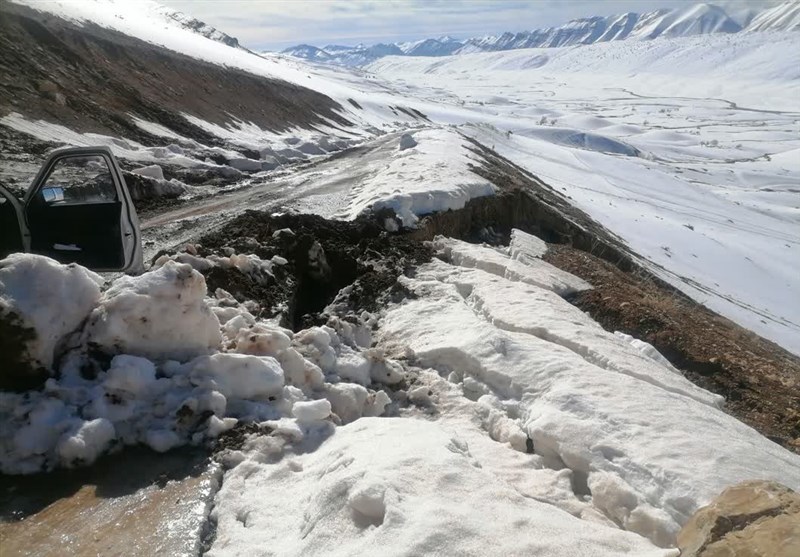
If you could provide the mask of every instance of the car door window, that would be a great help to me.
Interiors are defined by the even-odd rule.
[[[118,194],[107,162],[103,156],[95,155],[88,156],[71,156],[58,159],[45,180],[44,184],[37,194],[36,202],[47,205],[63,205],[105,203],[115,203],[118,199]]]

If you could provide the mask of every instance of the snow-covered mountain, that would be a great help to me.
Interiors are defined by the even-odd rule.
[[[746,31],[793,31],[800,30],[800,2],[794,1],[790,1],[764,11],[754,17],[746,27]]]
[[[240,47],[238,40],[215,28],[209,25],[204,22],[180,12],[169,8],[165,6],[157,6],[157,11],[172,20],[180,24],[181,27],[191,30],[202,35],[207,38],[220,42],[232,47]]]
[[[736,20],[748,23],[747,31],[790,30],[800,28],[800,3],[789,2],[756,14],[737,14],[735,19],[718,6],[702,3],[675,9],[662,9],[641,14],[632,12],[604,17],[598,16],[575,19],[561,26],[484,36],[460,40],[447,36],[393,44],[380,44],[369,47],[361,44],[353,47],[333,45],[320,49],[304,45],[288,48],[282,52],[303,59],[353,66],[365,65],[387,55],[416,56],[432,57],[529,48],[550,48],[581,45],[620,40],[647,40],[721,33],[736,33],[743,30],[743,25]]]

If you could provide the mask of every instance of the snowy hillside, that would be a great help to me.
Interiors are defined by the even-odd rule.
[[[752,31],[756,32],[767,31],[797,31],[800,27],[800,2],[790,1],[769,9],[765,10],[754,17],[746,27],[746,31]]]
[[[792,350],[800,353],[800,304],[794,303],[799,286],[792,262],[800,241],[795,188],[800,177],[795,159],[798,148],[797,98],[800,91],[800,66],[792,53],[800,52],[800,38],[794,33],[750,33],[649,41],[624,41],[561,49],[537,49],[455,56],[437,59],[394,57],[375,62],[367,68],[425,104],[419,107],[435,121],[464,124],[466,132],[552,184],[621,237],[656,267],[657,273],[708,306]]]

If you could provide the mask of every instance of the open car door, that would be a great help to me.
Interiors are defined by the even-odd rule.
[[[74,262],[97,271],[117,271],[136,273],[143,271],[140,229],[136,212],[119,166],[109,147],[61,148],[53,152],[42,167],[26,195],[23,208],[25,225],[30,238],[26,251],[48,256],[63,263]]]
[[[13,253],[28,251],[28,236],[25,224],[24,213],[20,201],[9,191],[0,184],[0,260]]]

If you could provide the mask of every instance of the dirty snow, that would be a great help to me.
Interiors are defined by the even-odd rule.
[[[328,325],[295,333],[256,318],[248,310],[251,304],[240,304],[221,289],[208,298],[204,277],[187,264],[168,259],[140,277],[119,277],[101,294],[94,275],[79,266],[63,266],[41,256],[27,255],[4,259],[0,274],[4,297],[24,309],[37,300],[48,300],[47,292],[57,292],[60,301],[79,303],[75,309],[54,304],[47,311],[63,309],[67,325],[58,319],[45,320],[36,314],[30,323],[47,336],[53,331],[75,333],[69,345],[54,347],[43,342],[51,359],[45,365],[60,376],[47,380],[43,390],[20,393],[0,392],[0,470],[4,473],[29,473],[90,464],[99,456],[127,445],[144,444],[159,452],[189,444],[200,445],[242,422],[276,421],[284,429],[301,432],[303,424],[329,419],[341,423],[382,414],[390,400],[380,385],[401,382],[400,364],[384,357],[380,350],[370,349],[368,325],[331,320]],[[262,272],[273,264],[249,254],[210,260],[193,256],[195,266],[230,265],[245,273]],[[21,287],[20,277],[40,291]],[[363,384],[349,383],[353,377]]]
[[[36,337],[27,342],[27,353],[36,366],[48,368],[52,365],[57,345],[69,334],[75,331],[98,301],[103,280],[99,275],[77,265],[64,266],[49,258],[24,254],[13,254],[0,262],[0,316],[16,316],[21,326],[36,329]]]

